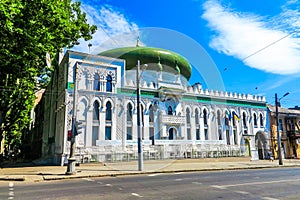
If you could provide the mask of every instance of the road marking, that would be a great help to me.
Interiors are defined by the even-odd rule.
[[[136,193],[130,193],[134,196],[143,198],[141,197],[144,197]]]
[[[112,187],[112,185],[111,184],[107,184],[104,186]]]
[[[192,184],[201,185],[203,184],[200,182],[192,182]]]
[[[96,182],[99,184],[103,184],[103,182]]]
[[[152,177],[160,175],[161,174],[149,174],[148,176]]]
[[[83,178],[81,179],[88,181],[93,182],[96,181],[89,178]]]
[[[247,194],[247,195],[251,193],[244,191],[235,191],[236,193],[243,194]]]
[[[225,189],[227,189],[226,186],[213,185],[209,186],[212,187],[224,190]]]
[[[267,200],[278,200],[280,199],[269,197],[262,197],[262,199]]]
[[[175,181],[182,181],[184,179],[175,179]]]
[[[242,183],[238,184],[224,185],[211,185],[211,187],[213,187],[221,189],[225,189],[229,187],[243,186],[252,185],[256,185],[269,184],[276,183],[291,182],[295,182],[300,181],[300,179],[295,179],[291,180],[284,180],[270,181],[254,182]]]
[[[14,198],[14,183],[13,182],[9,182],[8,186],[9,184],[9,190],[8,197],[9,195],[8,199],[10,200],[13,200]]]

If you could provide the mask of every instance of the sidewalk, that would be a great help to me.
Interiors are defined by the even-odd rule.
[[[278,160],[271,161],[267,160],[250,161],[250,158],[211,158],[193,159],[171,160],[156,160],[144,161],[143,171],[138,171],[138,162],[136,161],[128,162],[104,163],[93,163],[81,164],[80,166],[76,166],[76,175],[65,175],[68,166],[37,166],[0,168],[0,181],[21,181],[32,182],[78,178],[102,177],[107,176],[117,176],[139,174],[165,173],[180,172],[202,171],[223,170],[248,169],[270,168],[283,167],[300,167],[300,160],[292,159],[283,160],[283,166],[278,166]]]

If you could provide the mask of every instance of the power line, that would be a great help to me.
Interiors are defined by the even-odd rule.
[[[241,61],[243,61],[253,56],[266,49],[282,40],[296,32],[297,31],[294,31],[290,33],[269,44],[262,48],[247,56],[241,59]],[[228,70],[228,66],[227,68],[224,68],[224,71]]]

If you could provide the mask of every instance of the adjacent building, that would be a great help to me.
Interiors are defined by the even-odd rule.
[[[299,146],[300,140],[300,110],[297,108],[286,108],[278,107],[278,121],[279,131],[281,138],[281,148],[282,158],[300,158],[300,144]],[[278,158],[278,139],[277,134],[276,113],[275,106],[268,105],[268,113],[270,120],[270,126],[271,150],[275,156],[275,158]]]
[[[140,63],[141,73],[138,77],[141,90],[141,119],[144,159],[161,159],[191,157],[192,158],[230,156],[250,156],[252,160],[265,158],[269,150],[271,138],[266,128],[267,109],[265,97],[239,93],[204,89],[200,83],[189,86],[188,81],[191,75],[192,69],[188,61],[179,54],[163,49],[147,47],[130,47],[115,49],[103,52],[99,55],[92,55],[68,50],[63,56],[59,65],[55,70],[51,82],[45,92],[41,102],[43,116],[38,119],[42,125],[42,155],[58,165],[66,163],[70,150],[70,143],[68,139],[68,133],[71,129],[73,115],[77,124],[81,124],[77,127],[76,146],[76,156],[81,160],[109,161],[128,160],[137,159],[137,134],[136,67],[138,62]]]

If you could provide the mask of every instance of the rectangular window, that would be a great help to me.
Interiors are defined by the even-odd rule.
[[[196,129],[196,140],[200,140],[200,129]]]
[[[230,145],[230,133],[228,129],[227,128],[226,133],[227,145]]]
[[[233,131],[234,140],[234,144],[237,145],[238,143],[237,132],[235,128]]]
[[[204,129],[205,139],[206,140],[208,140],[208,129]]]
[[[127,127],[127,140],[132,140],[132,127]]]
[[[283,131],[283,123],[282,119],[279,119],[279,130]]]
[[[187,130],[187,139],[190,140],[191,140],[191,129],[189,127]]]
[[[97,126],[93,126],[92,129],[92,146],[96,146],[96,140],[98,140],[99,127]]]
[[[218,131],[218,139],[220,140],[224,139],[222,137],[222,129],[219,128]]]
[[[106,126],[105,129],[105,140],[111,140],[111,127],[110,126]]]

